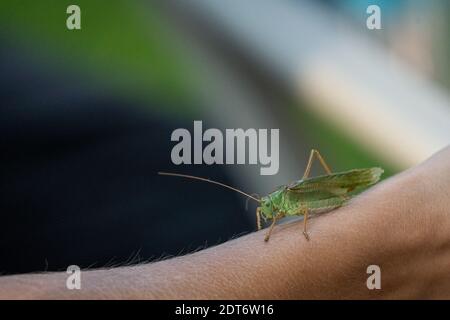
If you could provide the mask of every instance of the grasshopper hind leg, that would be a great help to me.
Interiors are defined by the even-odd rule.
[[[309,177],[310,172],[314,159],[317,158],[324,169],[328,175],[332,173],[331,169],[330,168],[327,164],[324,159],[321,155],[316,149],[312,149],[310,153],[309,159],[303,176],[303,179],[305,179]]]

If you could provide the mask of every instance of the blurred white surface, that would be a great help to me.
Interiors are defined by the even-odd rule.
[[[347,24],[334,12],[311,1],[247,0],[248,1],[192,0],[187,6],[196,13],[204,16],[239,46],[267,67],[292,90],[311,102],[312,111],[320,115],[332,124],[337,126],[362,146],[375,151],[386,161],[400,168],[408,167],[420,162],[450,143],[450,99],[447,91],[425,77],[420,75],[394,57],[379,43],[368,36],[365,24],[359,29]]]

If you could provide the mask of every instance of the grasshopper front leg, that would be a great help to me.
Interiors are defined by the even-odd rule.
[[[303,234],[305,237],[308,242],[310,239],[310,238],[307,232],[307,226],[308,212],[308,208],[305,208],[303,212],[304,212],[303,227]]]
[[[261,230],[262,226],[261,228],[261,209],[262,208],[258,207],[256,209],[256,219],[257,229],[258,231]]]
[[[273,220],[269,230],[265,237],[265,242],[267,242],[268,241],[270,237],[276,222],[278,215],[274,215],[276,216],[273,216]]]
[[[284,216],[285,218],[285,213],[281,212],[277,212],[279,213],[273,216],[273,220],[269,230],[264,240],[267,242],[268,241],[270,237],[272,232],[275,225],[278,220],[283,218]]]

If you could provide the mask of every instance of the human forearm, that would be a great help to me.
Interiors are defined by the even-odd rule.
[[[370,238],[372,232],[362,232],[360,215],[370,215],[367,208],[351,205],[324,216],[315,218],[310,221],[310,231],[311,241],[307,242],[302,234],[299,222],[277,226],[269,243],[263,241],[265,230],[236,239],[215,247],[182,257],[178,257],[154,263],[104,270],[82,271],[82,290],[69,290],[65,288],[66,273],[59,273],[24,275],[0,278],[0,287],[10,287],[9,294],[21,296],[27,291],[30,297],[51,298],[186,298],[238,298],[322,298],[367,297],[369,293],[365,285],[366,269],[376,254],[377,240]]]
[[[327,298],[450,298],[450,250],[449,246],[450,222],[449,196],[450,184],[450,149],[447,148],[423,164],[379,184],[351,201],[348,205],[324,215],[311,219],[309,225],[310,242],[305,240],[299,221],[277,226],[268,243],[263,241],[266,229],[193,254],[138,266],[88,271],[82,271],[82,290],[66,290],[65,283],[67,274],[59,273],[0,277],[0,297],[65,298],[160,298],[173,299],[216,298],[220,299]],[[367,266],[372,264],[380,265],[382,275],[382,290],[368,290],[366,286]]]

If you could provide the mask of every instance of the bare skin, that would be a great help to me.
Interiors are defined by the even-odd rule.
[[[329,213],[308,220],[308,230],[311,240],[306,242],[301,221],[275,226],[269,242],[263,241],[266,230],[262,230],[196,253],[163,261],[130,267],[86,271],[82,272],[82,290],[66,290],[67,273],[32,274],[0,277],[0,298],[85,299],[115,298],[120,299],[312,299],[349,299],[392,298],[411,299],[450,299],[450,146],[424,163],[376,185],[368,191],[353,199],[345,206]],[[373,263],[381,267],[382,290],[367,290],[367,267]]]

